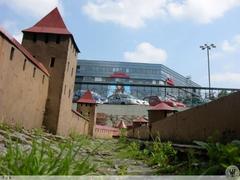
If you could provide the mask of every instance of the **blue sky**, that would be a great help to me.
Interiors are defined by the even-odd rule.
[[[240,26],[239,22],[240,16],[240,0],[142,0],[73,0],[69,1],[57,0],[0,0],[0,25],[4,27],[7,31],[19,40],[22,38],[21,30],[33,25],[55,7],[59,7],[68,28],[73,34],[81,51],[79,58],[86,59],[96,59],[120,61],[140,62],[151,63],[162,63],[185,76],[190,75],[194,81],[203,86],[207,86],[207,59],[206,52],[201,50],[199,46],[206,43],[212,43],[216,44],[217,48],[211,51],[211,77],[212,85],[216,87],[229,87],[240,88]]]

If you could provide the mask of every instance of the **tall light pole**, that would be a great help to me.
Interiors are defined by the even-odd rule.
[[[210,71],[210,61],[209,52],[212,48],[216,48],[216,45],[212,44],[208,45],[209,44],[205,44],[199,47],[203,50],[207,49],[205,50],[207,50],[207,54],[208,66],[208,76],[209,90],[209,99],[210,97],[211,91],[210,90],[211,86]]]

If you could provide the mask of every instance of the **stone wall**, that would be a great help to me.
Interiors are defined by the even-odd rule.
[[[67,121],[59,121],[58,128],[58,134],[65,136],[67,136],[72,133],[77,134],[84,135],[88,135],[89,121],[88,119],[87,119],[76,111],[72,110],[70,113],[70,117],[67,117],[69,118],[65,120]]]
[[[48,75],[39,68],[37,64],[29,59],[29,54],[22,46],[7,35],[0,31],[0,122],[4,122],[11,125],[22,126],[27,129],[34,128],[41,128],[44,115],[45,111],[45,107],[47,96],[48,91],[49,79]],[[14,51],[12,59],[10,57],[11,51]]]
[[[149,130],[148,126],[140,126],[142,127],[133,128],[128,130],[127,132],[127,136],[131,138],[141,139],[144,140],[148,140],[149,138]]]
[[[190,143],[194,140],[199,140],[206,141],[210,136],[214,136],[221,141],[228,141],[240,138],[240,113],[239,109],[240,105],[240,92],[238,92],[221,98],[204,105],[200,106],[181,112],[175,114],[171,116],[164,119],[160,119],[157,121],[152,123],[151,130],[151,134],[153,137],[160,136],[162,140],[170,140],[174,142]],[[145,131],[140,128],[135,128],[135,135],[129,129],[129,136],[138,137],[142,138],[146,137]],[[155,116],[154,119],[158,119]]]
[[[94,137],[96,138],[105,139],[110,139],[114,137],[112,136],[119,136],[119,129],[109,127],[105,126],[97,125],[95,127],[95,133]]]

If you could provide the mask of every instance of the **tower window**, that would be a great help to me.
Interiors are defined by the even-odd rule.
[[[70,62],[67,62],[67,73],[69,69]]]
[[[73,69],[72,67],[71,74],[71,78],[73,75],[74,67]]]
[[[33,72],[33,77],[35,77],[36,73],[36,67],[34,67]]]
[[[26,64],[27,60],[25,58],[23,66],[23,72],[25,70],[26,66]]]
[[[48,43],[49,41],[49,37],[47,33],[45,36],[45,43]]]
[[[60,44],[61,39],[60,35],[57,35],[56,39],[56,43],[59,44]]]
[[[11,49],[10,56],[10,60],[13,60],[14,54],[15,49],[12,47]]]
[[[33,42],[36,42],[37,40],[37,35],[35,33],[33,36]]]
[[[52,57],[50,61],[50,64],[49,65],[51,68],[54,67],[55,61],[55,57]]]
[[[70,99],[71,93],[71,89],[69,89],[68,99],[69,97]]]
[[[66,84],[64,87],[64,96],[66,93]]]
[[[42,80],[42,84],[44,84],[45,79],[45,75],[43,75]]]

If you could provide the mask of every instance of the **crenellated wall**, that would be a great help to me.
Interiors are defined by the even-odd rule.
[[[0,29],[0,122],[4,122],[11,125],[22,126],[27,129],[34,128],[41,128],[45,111],[45,106],[48,92],[49,78],[48,74],[41,69],[41,64],[38,64],[30,54],[17,42],[6,34]]]
[[[95,128],[95,132],[94,136],[95,138],[106,139],[110,139],[114,137],[112,136],[119,136],[120,133],[119,130],[120,129],[108,127],[106,126],[96,125]]]

